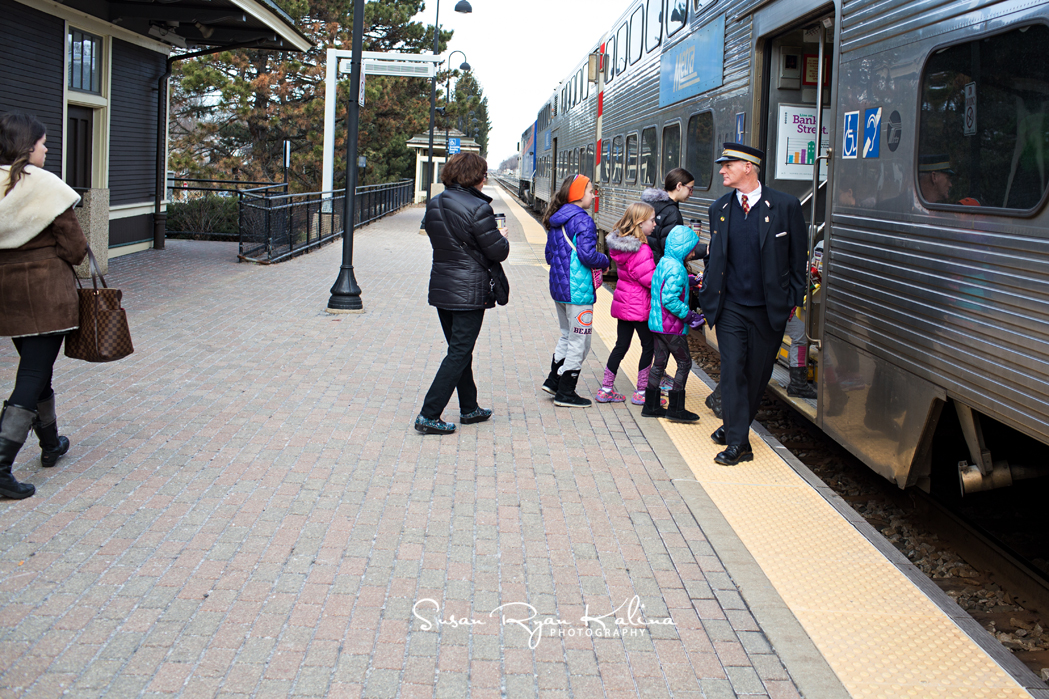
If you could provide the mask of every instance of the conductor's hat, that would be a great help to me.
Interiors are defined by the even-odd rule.
[[[721,157],[714,162],[720,163],[732,161],[743,161],[750,162],[761,167],[765,155],[763,151],[753,147],[738,143],[727,142],[723,144],[723,151]]]
[[[943,172],[950,175],[956,174],[951,167],[950,159],[946,154],[920,155],[919,162],[919,173]]]

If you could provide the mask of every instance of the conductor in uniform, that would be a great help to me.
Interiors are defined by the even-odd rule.
[[[723,425],[710,436],[714,442],[727,447],[714,458],[718,464],[731,465],[754,459],[749,440],[749,429],[771,375],[787,321],[806,294],[807,232],[798,198],[762,186],[758,179],[765,155],[761,150],[738,143],[727,143],[719,160],[724,186],[731,190],[709,208],[710,238],[700,299],[706,319],[716,333],[721,359]]]

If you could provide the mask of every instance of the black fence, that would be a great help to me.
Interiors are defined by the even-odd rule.
[[[169,177],[167,181],[167,238],[238,241],[239,237],[238,221],[240,192],[250,187],[254,192],[265,192],[273,194],[288,193],[288,183],[254,181]]]
[[[240,245],[239,256],[241,260],[267,264],[274,263],[311,250],[342,236],[345,190],[299,194],[273,194],[268,187],[240,191],[238,224]],[[355,225],[360,226],[413,203],[414,193],[414,180],[403,180],[398,182],[357,187],[355,194]]]

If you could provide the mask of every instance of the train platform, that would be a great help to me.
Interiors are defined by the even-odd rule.
[[[510,197],[492,187],[495,210],[509,215],[511,304],[487,313],[473,362],[482,404],[495,410],[493,420],[440,437],[419,435],[411,426],[445,350],[436,314],[426,303],[431,247],[417,231],[422,209],[414,206],[357,231],[354,263],[366,313],[330,316],[324,309],[342,257],[339,244],[272,267],[237,264],[235,244],[184,241],[111,261],[108,282],[123,290],[137,353],[118,363],[92,366],[60,357],[55,376],[60,425],[74,447],[55,469],[42,469],[32,448],[22,450],[14,473],[38,489],[25,501],[0,500],[0,696],[629,697],[1049,697],[1049,690],[765,432],[754,429],[755,462],[734,468],[717,467],[709,434],[718,424],[701,402],[710,389],[698,373],[689,381],[689,408],[703,415],[697,426],[641,418],[637,405],[597,405],[585,410],[557,408],[539,388],[558,332],[543,259],[544,231]],[[615,332],[604,290],[595,309],[594,351],[584,366],[581,391],[596,391]],[[17,359],[11,344],[0,344],[0,386],[11,387]],[[458,407],[454,397],[444,416],[454,420]],[[634,389],[621,372],[619,391]]]

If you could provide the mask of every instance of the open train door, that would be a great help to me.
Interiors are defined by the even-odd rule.
[[[754,12],[753,27],[756,48],[755,68],[761,67],[762,82],[755,85],[755,113],[761,121],[757,145],[767,153],[761,179],[768,187],[795,195],[801,202],[809,232],[809,259],[810,287],[805,306],[798,309],[800,323],[790,322],[774,375],[775,384],[786,387],[790,379],[789,365],[796,363],[807,364],[817,380],[819,372],[819,349],[822,337],[822,304],[818,284],[823,254],[827,248],[828,193],[831,189],[828,154],[834,122],[835,65],[835,6],[823,0],[777,0]],[[818,424],[817,398],[786,397],[784,390],[784,397]],[[794,358],[801,353],[800,363]]]

